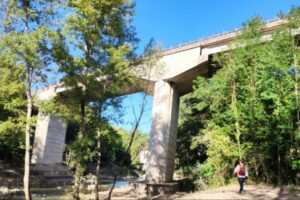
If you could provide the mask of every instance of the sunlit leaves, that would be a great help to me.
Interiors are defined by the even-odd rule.
[[[191,103],[193,109],[198,111],[198,115],[203,117],[204,128],[199,131],[198,143],[207,145],[207,164],[214,169],[214,177],[222,179],[230,176],[231,171],[226,167],[232,166],[241,154],[250,163],[256,163],[256,170],[250,164],[249,168],[259,174],[257,179],[269,182],[295,182],[293,175],[298,168],[299,152],[299,111],[299,70],[300,52],[298,36],[294,35],[295,31],[293,29],[299,27],[299,8],[293,8],[286,18],[292,21],[288,24],[280,27],[272,33],[272,40],[262,40],[262,34],[259,30],[265,26],[260,18],[256,17],[246,23],[239,37],[231,46],[231,50],[214,56],[215,61],[221,64],[222,68],[211,79],[198,78],[194,83],[194,91],[190,99],[184,100]],[[272,172],[266,175],[265,169]],[[192,114],[182,116],[190,118]],[[238,152],[239,146],[242,151]]]

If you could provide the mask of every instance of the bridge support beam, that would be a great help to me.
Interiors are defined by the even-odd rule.
[[[176,152],[176,147],[177,129],[178,123],[179,101],[179,96],[176,90],[172,84],[161,80],[155,83],[153,103],[152,112],[152,123],[150,137],[149,151],[147,164],[147,168],[146,181],[150,183],[160,183],[169,182],[173,180],[174,165],[174,161]]]
[[[51,164],[62,163],[66,132],[66,125],[60,121],[59,117],[43,115],[44,114],[39,114],[38,117],[33,146],[33,151],[31,161],[32,164]]]

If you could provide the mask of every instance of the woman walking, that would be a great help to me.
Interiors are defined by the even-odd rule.
[[[240,160],[238,164],[238,166],[237,164],[234,170],[234,173],[233,173],[238,179],[238,180],[240,187],[239,193],[245,192],[244,187],[245,178],[246,180],[248,177],[248,172],[245,166],[245,164],[243,160]]]

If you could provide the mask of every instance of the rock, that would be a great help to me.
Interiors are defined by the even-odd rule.
[[[10,193],[15,193],[21,191],[20,189],[16,188],[12,189],[10,189]]]
[[[93,191],[95,187],[94,185],[88,185],[87,188],[88,191]]]
[[[9,189],[6,187],[2,186],[1,188],[0,186],[0,193],[5,194],[9,193]]]

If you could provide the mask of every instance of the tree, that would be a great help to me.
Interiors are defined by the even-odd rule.
[[[1,66],[20,73],[19,77],[21,78],[24,84],[24,89],[23,91],[26,96],[27,104],[25,135],[25,156],[24,179],[24,191],[26,199],[31,199],[29,188],[30,144],[31,119],[33,106],[32,86],[37,83],[45,81],[45,68],[49,66],[50,62],[49,51],[49,42],[51,29],[49,28],[51,20],[50,15],[54,15],[54,5],[56,5],[57,1],[53,1],[49,2],[45,1],[29,0],[13,0],[11,1],[1,0],[1,14],[3,17],[1,20],[1,38],[0,51],[5,60],[1,60]]]
[[[92,100],[96,109],[95,116],[98,116],[99,123],[101,120],[101,113],[106,100],[122,93],[125,83],[131,84],[132,80],[128,69],[129,65],[129,58],[133,56],[132,51],[137,40],[135,36],[135,30],[130,24],[131,18],[134,13],[133,11],[134,3],[128,0],[119,0],[115,1],[101,0],[75,1],[69,0],[67,5],[71,13],[67,18],[65,26],[54,46],[54,56],[59,64],[60,70],[64,75],[62,82],[69,90],[68,96],[72,99],[79,99],[80,111],[80,126],[77,138],[79,140],[88,139],[87,130],[86,107]],[[79,199],[80,178],[82,173],[84,160],[83,152],[87,149],[83,147],[75,149],[78,160],[76,167],[75,184],[73,195],[73,199]],[[100,135],[96,137],[98,143]],[[94,196],[97,200],[97,191]],[[100,151],[98,155],[100,160]]]
[[[125,130],[119,129],[118,132],[120,134],[122,138],[123,144],[122,144],[124,149],[129,151],[130,157],[131,157],[132,165],[136,165],[139,164],[139,159],[138,157],[141,151],[147,150],[149,139],[149,137],[138,130],[137,129],[135,135],[133,138],[131,133]],[[131,144],[130,146],[130,141],[132,140]],[[129,145],[130,147],[132,148],[128,149]]]
[[[8,64],[9,60],[5,61],[5,59],[9,59],[4,54],[0,54],[1,64],[7,63],[8,66],[1,65],[0,72],[0,114],[0,151],[1,159],[6,160],[13,160],[18,162],[23,161],[24,153],[24,141],[25,143],[24,134],[25,125],[24,117],[26,114],[26,98],[24,94],[19,92],[24,90],[24,84],[20,78],[21,74],[20,70],[14,70],[14,63]]]
[[[280,185],[285,183],[296,182],[296,172],[298,168],[299,153],[298,121],[299,107],[298,98],[298,86],[299,40],[294,31],[299,27],[299,9],[293,7],[291,11],[285,18],[290,22],[282,24],[279,29],[274,31],[270,40],[263,39],[261,30],[265,26],[260,18],[256,17],[246,23],[238,38],[232,45],[230,50],[214,56],[213,62],[222,68],[208,80],[200,77],[194,82],[194,90],[188,102],[192,102],[192,108],[201,113],[208,113],[202,122],[204,126],[196,140],[198,145],[205,144],[207,148],[207,157],[206,164],[212,166],[214,173],[213,180],[220,180],[224,184],[230,180],[233,166],[237,158],[246,158],[249,163],[250,170],[254,172],[256,180],[271,183],[276,183]]]
[[[145,47],[143,56],[137,59],[132,63],[133,67],[132,71],[139,76],[143,77],[147,80],[151,80],[153,77],[158,76],[163,73],[161,65],[156,62],[161,58],[160,49],[160,45],[156,43],[153,37]],[[145,112],[147,104],[147,94],[150,90],[151,86],[151,83],[138,80],[137,83],[139,84],[138,88],[144,90],[142,103],[141,103],[139,112],[137,114],[133,105],[133,113],[135,120],[133,123],[133,127],[131,132],[129,141],[126,148],[126,153],[130,154],[132,150],[133,143],[134,145],[136,133],[139,137],[138,131],[139,125],[140,127],[141,120]],[[109,192],[108,199],[111,199],[112,192],[113,192],[118,175],[118,171],[116,168],[113,184]],[[120,163],[122,166],[126,162],[126,158],[124,156]]]

